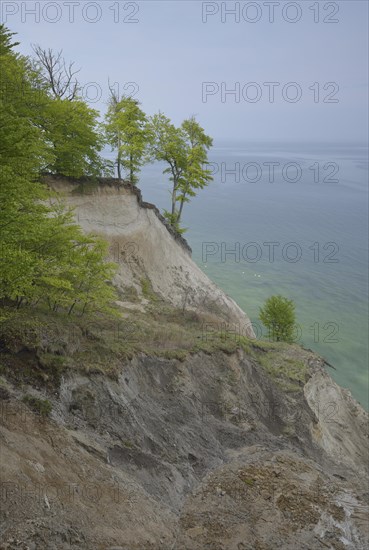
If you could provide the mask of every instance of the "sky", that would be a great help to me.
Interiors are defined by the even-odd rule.
[[[161,110],[177,124],[195,114],[208,133],[218,141],[293,142],[362,142],[368,139],[368,1],[321,1],[305,0],[296,2],[274,1],[205,2],[197,0],[137,1],[11,1],[1,0],[1,22],[18,34],[19,52],[28,55],[32,53],[31,44],[63,51],[64,57],[75,62],[81,69],[78,78],[83,86],[83,95],[91,106],[104,112],[109,94],[108,80],[121,92],[132,95],[140,101],[145,112],[151,115]]]

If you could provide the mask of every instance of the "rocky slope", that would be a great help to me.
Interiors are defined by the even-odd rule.
[[[154,209],[141,204],[138,195],[128,188],[95,189],[91,195],[72,194],[69,184],[59,181],[55,185],[68,191],[68,202],[77,206],[77,215],[85,231],[95,230],[124,247],[126,261],[120,260],[116,284],[123,296],[119,304],[123,320],[134,330],[122,332],[102,319],[74,321],[72,325],[40,315],[35,319],[16,318],[11,326],[2,326],[0,387],[1,419],[1,549],[94,550],[239,550],[362,549],[369,547],[367,466],[368,454],[368,415],[350,395],[330,378],[322,358],[296,345],[255,341],[251,332],[241,335],[233,330],[214,330],[218,325],[247,324],[247,316],[204,276],[191,260],[185,244],[169,232]],[[217,292],[216,308],[203,297]]]

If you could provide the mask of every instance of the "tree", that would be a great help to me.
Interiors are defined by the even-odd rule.
[[[38,68],[44,82],[55,99],[64,99],[71,101],[76,99],[80,90],[80,86],[78,81],[74,77],[81,69],[74,70],[74,61],[67,64],[65,60],[62,56],[62,50],[55,52],[51,49],[46,50],[37,45],[33,45],[33,50],[36,56],[35,64]]]
[[[33,86],[34,75],[27,60],[12,51],[10,41],[11,33],[2,25],[0,31],[0,58],[2,70],[1,75],[0,100],[0,249],[1,256],[0,271],[1,278],[0,297],[6,296],[13,299],[32,290],[32,274],[36,268],[37,261],[28,248],[23,246],[24,242],[30,243],[36,239],[36,229],[46,211],[41,201],[45,196],[44,190],[36,180],[40,166],[52,160],[47,144],[44,142],[41,130],[35,125],[32,106],[38,106],[40,102],[40,93]]]
[[[45,138],[51,145],[54,158],[44,169],[50,172],[75,177],[99,175],[105,171],[105,165],[99,154],[103,146],[103,138],[99,131],[98,112],[90,108],[81,100],[70,101],[65,99],[53,99],[47,103],[38,118],[38,123],[45,133]]]
[[[281,341],[292,342],[294,339],[294,333],[296,325],[295,320],[295,306],[294,302],[280,295],[275,295],[267,299],[263,307],[259,310],[260,312],[259,316],[261,321],[265,325],[269,332],[269,337],[274,341]]]
[[[5,24],[0,24],[0,55],[11,52],[13,47],[19,45],[19,42],[11,43],[12,37],[17,33],[13,33],[8,30],[4,25]]]
[[[148,123],[146,115],[140,108],[138,101],[130,97],[123,97],[119,100],[115,92],[111,89],[111,96],[106,117],[105,131],[107,140],[113,149],[117,149],[117,162],[118,178],[122,180],[122,167],[126,172],[127,178],[131,184],[136,184],[138,180],[138,176],[141,166],[147,161],[145,153],[147,149],[149,136],[148,131]]]
[[[187,152],[186,167],[181,181],[180,190],[180,194],[178,200],[180,204],[176,221],[179,225],[180,222],[184,203],[189,201],[189,197],[196,196],[196,190],[205,188],[213,179],[211,171],[206,168],[208,163],[207,158],[207,152],[212,145],[213,141],[210,137],[205,134],[204,130],[199,124],[193,116],[182,123],[182,128],[186,140]]]
[[[40,116],[51,100],[44,89],[37,86],[39,79],[28,59],[14,53],[9,41],[10,33],[4,27],[0,27],[0,60],[2,68],[0,94],[0,299],[5,298],[10,304],[19,307],[25,305],[32,306],[42,301],[55,311],[59,308],[82,313],[89,309],[108,309],[115,294],[113,289],[107,282],[113,275],[113,265],[105,262],[106,246],[96,237],[83,235],[80,228],[73,222],[71,213],[65,211],[56,200],[48,204],[49,193],[39,180],[41,170],[56,160],[49,142],[54,135],[52,130],[45,131],[40,124]]]
[[[177,217],[176,205],[178,200],[178,193],[182,183],[184,183],[182,177],[186,167],[186,146],[185,137],[182,129],[177,128],[171,123],[170,119],[160,112],[152,117],[150,121],[151,127],[151,154],[153,158],[158,161],[163,161],[169,165],[163,172],[164,174],[169,173],[172,182],[171,199],[171,212],[166,211],[165,214],[171,224],[175,225]]]
[[[151,154],[154,159],[165,162],[169,165],[162,173],[169,173],[172,182],[171,199],[171,211],[165,211],[165,216],[171,224],[178,230],[181,219],[184,203],[189,202],[190,198],[196,195],[197,190],[201,189],[213,179],[210,171],[206,168],[207,162],[207,152],[212,144],[212,140],[203,130],[194,117],[184,121],[180,128],[176,128],[164,114],[160,113],[151,117]]]
[[[109,304],[115,297],[114,288],[106,283],[114,276],[116,268],[114,264],[103,261],[107,254],[108,243],[92,235],[83,235],[80,229],[73,221],[71,212],[66,212],[60,204],[56,203],[54,207],[54,218],[45,235],[42,247],[38,247],[37,252],[43,267],[35,284],[35,294],[33,300],[44,300],[52,311],[67,310],[69,314],[76,313],[83,314],[87,311],[111,311]]]
[[[73,62],[67,64],[62,55],[62,50],[56,53],[50,49],[46,50],[37,45],[33,47],[36,57],[32,65],[35,76],[35,84],[42,93],[43,101],[34,112],[34,118],[36,123],[41,129],[52,150],[53,156],[53,161],[45,166],[43,170],[72,177],[79,177],[83,175],[95,176],[108,171],[108,163],[103,161],[99,154],[103,147],[103,139],[98,121],[99,113],[91,108],[79,97],[80,87],[78,81],[73,78],[80,70],[75,70]]]

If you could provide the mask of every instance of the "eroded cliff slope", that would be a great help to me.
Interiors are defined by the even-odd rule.
[[[48,182],[50,186],[64,196],[66,204],[74,208],[77,221],[85,231],[100,235],[109,241],[111,259],[118,263],[119,269],[114,285],[124,290],[131,286],[141,295],[144,281],[149,281],[153,291],[165,301],[180,309],[189,309],[216,314],[217,318],[236,326],[241,334],[251,337],[254,333],[249,319],[236,303],[212,282],[191,259],[191,250],[186,242],[181,236],[174,233],[153,205],[143,202],[139,190],[128,185],[117,185],[116,180],[95,186],[82,183],[78,186],[65,179],[48,178]]]
[[[232,323],[249,327],[247,316],[204,275],[191,260],[185,243],[169,231],[153,208],[140,204],[140,198],[131,188],[93,188],[91,194],[74,193],[69,183],[60,181],[54,185],[65,192],[84,230],[97,232],[110,239],[112,258],[119,260],[119,272],[115,283],[121,295],[118,304],[120,317],[114,320],[102,316],[76,318],[22,310],[0,325],[1,374],[0,383],[1,422],[1,548],[32,550],[149,550],[322,550],[365,550],[368,546],[368,415],[356,401],[330,378],[323,359],[299,346],[255,340],[251,332],[231,330]]]

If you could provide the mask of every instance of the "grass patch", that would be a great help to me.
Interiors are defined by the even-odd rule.
[[[308,374],[308,369],[304,361],[295,357],[289,357],[287,353],[293,351],[293,346],[285,348],[285,349],[265,352],[259,355],[257,360],[260,364],[272,377],[284,391],[291,392],[295,392],[300,391],[307,380]]]
[[[134,286],[128,286],[124,288],[124,289],[120,294],[120,299],[125,302],[137,303],[141,301],[140,300],[137,290]]]
[[[285,350],[289,348],[291,344],[290,344],[283,342],[273,342],[262,340],[252,340],[251,343],[251,351],[252,351],[256,353],[262,352],[277,351],[281,351]]]
[[[213,318],[207,314],[178,310],[158,300],[150,302],[145,311],[125,312],[124,318],[114,318],[99,314],[80,317],[70,317],[64,314],[46,311],[25,309],[14,312],[0,323],[0,341],[8,356],[14,359],[24,357],[23,363],[19,360],[19,367],[26,375],[24,381],[28,383],[33,374],[38,382],[57,382],[61,374],[70,369],[85,372],[101,372],[115,377],[123,361],[131,358],[140,353],[183,361],[190,354],[201,352],[209,354],[219,351],[230,354],[241,348],[250,353],[252,341],[244,337],[225,332],[213,332],[206,334],[204,328]],[[144,280],[142,286],[144,294],[152,297],[149,281]]]
[[[159,352],[155,352],[154,351],[155,355],[168,359],[175,359],[180,361],[183,362],[188,356],[189,355],[188,350],[179,349],[175,349],[171,350],[167,349],[169,350],[163,350],[158,353]]]
[[[301,347],[280,342],[269,342],[253,340],[227,330],[218,331],[207,328],[220,326],[219,320],[210,314],[187,310],[176,309],[166,304],[153,294],[150,282],[144,278],[141,282],[143,294],[153,298],[145,308],[145,312],[124,310],[124,317],[115,318],[97,313],[80,317],[69,317],[64,314],[41,310],[0,311],[0,346],[5,351],[0,374],[18,384],[29,384],[50,389],[57,388],[60,382],[61,375],[71,370],[87,374],[98,373],[117,379],[124,362],[139,354],[183,361],[192,354],[203,352],[209,355],[220,351],[230,355],[241,349],[264,368],[286,392],[299,391],[306,380],[307,367],[302,359]],[[225,379],[230,386],[238,384],[232,372]]]
[[[287,437],[292,437],[296,435],[296,432],[294,426],[290,425],[285,425],[282,431],[283,434]]]
[[[146,299],[152,302],[153,302],[157,301],[157,297],[152,288],[151,281],[147,278],[142,278],[140,281],[141,286],[142,294]]]
[[[239,349],[243,349],[246,353],[250,353],[252,340],[246,337],[226,332],[213,332],[202,336],[194,348],[198,351],[202,351],[209,354],[219,351],[229,354],[235,353]]]
[[[52,405],[49,400],[45,400],[41,399],[28,395],[23,397],[22,401],[27,405],[37,414],[43,417],[49,417],[51,413],[52,409]]]
[[[241,475],[240,477],[241,481],[242,481],[247,485],[251,487],[254,485],[255,481],[255,480],[251,478],[247,478],[247,477]]]

